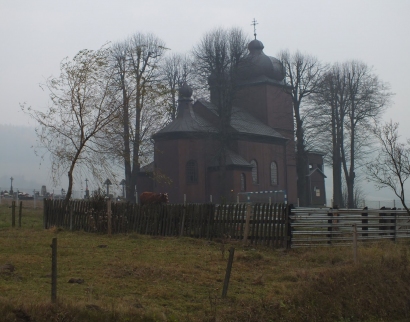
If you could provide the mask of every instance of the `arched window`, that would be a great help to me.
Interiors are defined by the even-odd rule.
[[[241,191],[244,192],[246,191],[246,178],[245,173],[241,173]]]
[[[195,160],[191,160],[186,163],[186,183],[189,184],[194,184],[198,183],[198,166],[196,161]]]
[[[258,184],[258,168],[256,160],[251,160],[250,163],[252,166],[252,178],[253,184]]]
[[[271,185],[277,185],[278,183],[278,171],[276,162],[271,162],[270,168],[271,174]]]

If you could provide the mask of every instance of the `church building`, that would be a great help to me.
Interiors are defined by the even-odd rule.
[[[154,161],[141,169],[138,179],[138,191],[168,192],[170,203],[182,203],[185,197],[188,203],[214,202],[235,202],[239,195],[241,201],[251,200],[257,193],[266,196],[265,203],[272,194],[281,196],[279,202],[298,204],[293,111],[291,98],[283,91],[286,86],[283,66],[278,59],[265,55],[263,51],[264,47],[261,41],[254,39],[248,45],[249,52],[240,71],[242,76],[239,88],[236,92],[232,109],[229,132],[229,147],[224,150],[225,169],[221,176],[220,161],[220,144],[218,128],[218,112],[215,102],[216,98],[211,78],[209,81],[211,102],[199,98],[195,103],[192,99],[192,89],[185,83],[179,90],[177,118],[153,135],[154,145]],[[310,166],[309,179],[311,183],[308,187],[312,205],[325,205],[323,163],[323,156],[319,153],[315,153],[309,158],[314,161]]]

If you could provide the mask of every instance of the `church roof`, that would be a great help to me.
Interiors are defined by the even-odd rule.
[[[285,139],[282,135],[275,130],[269,126],[265,124],[252,115],[246,111],[242,109],[237,107],[233,107],[232,111],[231,122],[231,127],[238,133],[258,135],[274,138],[278,138]],[[216,106],[209,102],[202,99],[197,100],[216,116],[218,115]]]
[[[233,151],[231,150],[227,150],[226,153],[226,165],[228,166],[232,165],[249,167],[252,168],[252,165],[241,156]],[[215,167],[219,166],[219,163],[216,157],[211,161],[210,165],[211,167]]]
[[[215,133],[216,129],[207,121],[198,114],[193,112],[191,107],[187,110],[183,110],[183,116],[178,117],[159,131],[153,135],[154,138],[172,133]]]
[[[316,168],[312,170],[311,170],[309,174],[305,176],[311,176],[314,172],[318,172],[320,174],[325,178],[327,178],[327,177],[321,169],[317,168]]]
[[[140,168],[140,172],[153,172],[154,170],[154,161],[151,162]]]
[[[274,57],[266,55],[263,51],[264,47],[263,43],[255,38],[248,45],[249,52],[242,62],[239,71],[240,83],[245,84],[252,84],[256,82],[258,83],[263,81],[281,85],[285,85],[284,79],[285,77],[285,70],[280,60]]]

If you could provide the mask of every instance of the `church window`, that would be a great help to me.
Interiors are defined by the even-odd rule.
[[[257,184],[259,183],[258,180],[258,166],[256,160],[251,160],[250,164],[252,165],[252,178],[253,184]]]
[[[270,169],[271,173],[271,185],[277,185],[278,183],[278,174],[277,163],[275,162],[271,162]]]
[[[242,192],[246,191],[246,178],[245,173],[241,173],[241,190]]]
[[[195,160],[191,160],[186,163],[186,183],[189,184],[194,184],[198,183],[198,166],[196,161]]]

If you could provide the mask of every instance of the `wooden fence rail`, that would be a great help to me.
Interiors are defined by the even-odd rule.
[[[307,208],[303,209],[292,209],[288,212],[290,233],[290,248],[303,247],[328,246],[336,245],[340,246],[351,245],[355,236],[354,231],[354,225],[357,232],[356,236],[358,241],[373,241],[383,239],[390,239],[395,241],[399,238],[410,238],[410,217],[405,210],[385,209],[375,209],[371,210],[365,209],[311,209]]]
[[[264,245],[274,247],[285,247],[288,241],[287,234],[286,205],[280,204],[256,204],[252,206],[245,204],[216,205],[212,204],[192,204],[146,205],[142,207],[136,204],[111,202],[111,221],[108,220],[107,211],[107,203],[99,201],[70,201],[65,210],[63,200],[44,200],[44,228],[49,228],[53,226],[57,226],[73,230],[84,230],[88,232],[107,233],[110,221],[112,234],[134,232],[142,234],[161,236],[184,236],[209,239],[216,238],[242,240],[246,238],[247,243]],[[246,214],[250,210],[251,217],[247,226]]]

